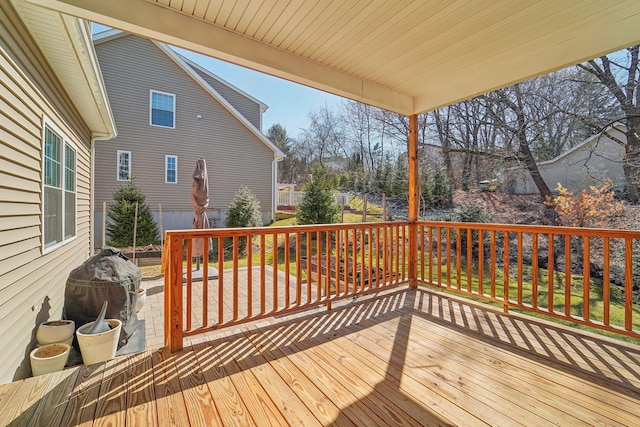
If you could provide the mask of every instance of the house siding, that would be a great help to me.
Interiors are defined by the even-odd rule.
[[[194,67],[190,67],[210,85],[251,123],[258,129],[261,130],[261,123],[262,107],[254,101],[217,80],[209,75]]]
[[[604,133],[602,136],[591,138],[572,151],[547,162],[538,163],[539,173],[551,190],[555,191],[559,183],[573,193],[578,193],[592,185],[601,186],[607,179],[611,179],[614,188],[623,188],[625,181],[622,165],[622,158],[624,154],[624,148]],[[508,185],[515,194],[535,194],[539,193],[528,171],[524,168],[517,168],[508,171],[506,178],[510,181]],[[607,133],[622,141],[626,141],[625,135],[618,128],[611,128]]]
[[[96,50],[118,131],[118,137],[109,141],[96,143],[95,192],[96,244],[102,243],[102,202],[111,203],[114,191],[124,183],[116,180],[116,150],[131,150],[131,173],[136,185],[140,187],[157,219],[160,203],[162,208],[163,230],[192,228],[193,212],[190,198],[193,171],[197,160],[201,157],[206,159],[208,171],[210,195],[208,213],[212,226],[224,226],[225,213],[236,192],[242,184],[248,186],[260,201],[263,217],[268,218],[272,211],[272,179],[271,172],[274,153],[243,124],[209,94],[190,76],[149,40],[129,35],[95,44]],[[175,130],[149,125],[149,95],[151,89],[176,95]],[[165,183],[165,155],[178,155],[178,184]]]
[[[0,336],[0,346],[3,350],[3,362],[0,366],[0,384],[27,377],[30,373],[29,351],[35,346],[35,331],[38,324],[48,320],[60,318],[64,301],[64,288],[69,272],[90,256],[90,131],[76,110],[9,2],[0,2],[0,327],[3,332]],[[77,226],[76,238],[47,253],[42,251],[42,143],[43,121],[44,117],[62,131],[69,141],[75,145],[77,156]]]

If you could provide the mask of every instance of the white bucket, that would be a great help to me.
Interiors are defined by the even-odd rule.
[[[85,334],[90,329],[94,322],[87,323],[79,328],[76,332],[84,364],[89,365],[109,360],[114,358],[116,353],[122,325],[121,321],[117,319],[105,319],[111,326],[111,330],[97,334]]]
[[[41,375],[62,370],[66,364],[70,353],[70,345],[65,343],[53,343],[34,349],[30,354],[30,359],[33,376]]]
[[[136,313],[140,311],[143,307],[146,301],[147,296],[146,289],[144,288],[139,288],[138,290],[137,297],[135,305],[135,309]]]

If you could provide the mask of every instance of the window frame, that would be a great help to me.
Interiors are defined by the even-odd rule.
[[[116,180],[119,182],[130,182],[132,177],[132,155],[131,151],[127,150],[117,150],[116,161]],[[120,154],[128,154],[128,179],[120,179]]]
[[[165,183],[168,184],[177,184],[178,182],[178,156],[176,155],[165,155]],[[168,178],[169,167],[168,166],[168,162],[170,158],[176,159],[175,160],[175,181],[169,181]]]
[[[46,117],[44,117],[42,123],[42,132],[41,141],[42,145],[41,168],[42,173],[41,188],[41,249],[43,254],[49,253],[77,239],[78,233],[78,147],[67,135],[60,127]],[[47,246],[46,237],[46,223],[45,219],[46,211],[46,188],[52,188],[60,191],[61,195],[61,209],[59,213],[61,217],[60,225],[61,227],[61,236],[60,241]],[[46,155],[46,141],[47,129],[56,136],[60,138],[60,162],[59,171],[60,187],[54,187],[46,184],[46,163],[45,159]],[[66,237],[64,236],[70,233],[65,229],[67,208],[66,203],[66,193],[73,193],[74,213],[73,233]],[[74,154],[73,165],[73,191],[67,189],[66,175],[67,169],[67,148],[71,150]]]
[[[158,127],[168,129],[175,129],[176,125],[176,94],[151,89],[149,97],[149,122],[150,126]],[[159,124],[153,124],[153,96],[154,92],[155,94],[166,95],[172,97],[172,106],[173,122],[173,126],[167,126]]]

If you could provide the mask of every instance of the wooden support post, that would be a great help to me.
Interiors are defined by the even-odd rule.
[[[408,272],[409,286],[413,288],[417,288],[417,264],[418,258],[417,254],[418,242],[417,224],[418,216],[419,188],[418,181],[418,118],[417,114],[411,114],[409,120],[408,162],[409,162],[408,170],[409,192],[409,211],[408,209],[409,231],[408,241],[409,249],[409,257]]]
[[[183,239],[176,236],[168,236],[165,243],[168,247],[168,255],[169,257],[168,270],[165,274],[165,346],[169,348],[172,353],[183,349],[183,295],[182,269],[183,259]]]
[[[367,220],[367,208],[368,196],[366,192],[364,195],[363,201],[363,205],[362,222],[366,222]]]

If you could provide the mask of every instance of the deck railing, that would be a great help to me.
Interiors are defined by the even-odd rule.
[[[407,223],[374,223],[304,226],[170,231],[166,233],[164,264],[165,284],[165,344],[173,350],[182,348],[183,337],[189,336],[258,319],[279,315],[320,305],[330,306],[333,301],[390,288],[407,282],[408,247],[407,242]],[[196,244],[204,245],[203,252],[210,255],[203,259],[199,270],[194,272],[192,258]]]
[[[165,278],[165,342],[173,350],[181,349],[184,337],[246,322],[322,305],[330,307],[333,301],[394,287],[412,281],[499,304],[507,311],[511,308],[538,313],[634,337],[640,339],[640,315],[633,303],[633,293],[640,285],[640,231],[442,222],[419,222],[415,224],[417,250],[410,248],[411,225],[407,222],[170,231],[166,233],[164,264]],[[193,271],[193,257],[196,240],[200,240],[206,254],[198,271]],[[411,268],[409,257],[416,257],[415,268]],[[410,271],[416,271],[414,278],[409,277]]]
[[[510,308],[539,313],[569,321],[634,337],[640,338],[640,311],[634,311],[633,293],[640,285],[640,231],[562,227],[440,222],[418,222],[418,282],[501,304],[505,312]]]

